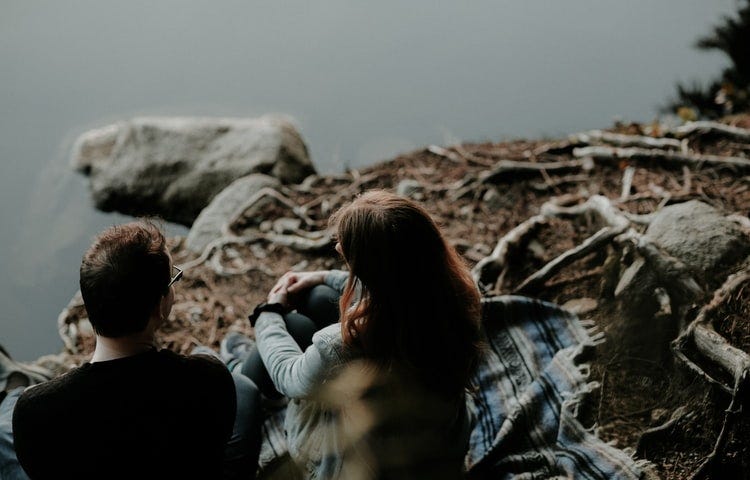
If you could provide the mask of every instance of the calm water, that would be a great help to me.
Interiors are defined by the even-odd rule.
[[[652,121],[678,80],[708,80],[726,64],[720,54],[694,51],[693,41],[736,7],[736,0],[677,0],[455,1],[262,1],[47,1],[3,0],[0,4],[0,233],[3,268],[0,278],[0,341],[17,359],[30,360],[62,348],[56,330],[57,315],[77,289],[77,270],[81,255],[96,232],[127,217],[97,212],[91,208],[85,180],[69,169],[69,149],[76,136],[89,128],[141,114],[250,116],[279,111],[295,116],[318,170],[328,172],[366,165],[427,144],[558,135],[611,125],[614,120]],[[186,233],[175,226],[170,233]]]

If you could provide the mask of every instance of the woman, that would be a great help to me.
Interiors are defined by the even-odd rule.
[[[460,475],[470,430],[470,419],[466,410],[465,390],[479,354],[480,295],[465,264],[424,209],[409,199],[380,190],[363,194],[331,217],[331,226],[337,233],[336,249],[348,265],[348,271],[289,272],[279,280],[268,295],[268,302],[256,308],[254,313],[257,350],[242,363],[242,372],[251,377],[267,397],[274,396],[273,388],[290,399],[285,423],[290,452],[310,477],[328,478],[344,475],[355,452],[362,458],[362,446],[370,447],[369,458],[376,458],[380,474],[415,476],[409,469],[417,468],[417,476],[428,478],[455,478]],[[356,396],[326,393],[326,386],[342,387],[332,379],[353,365],[361,366],[365,362],[365,371],[376,380]],[[362,418],[363,409],[354,413],[348,402],[359,402],[374,419],[364,429],[367,434],[351,437],[355,428],[345,423]],[[398,460],[388,460],[385,450],[401,448]],[[400,446],[394,444],[406,433],[413,439]],[[342,313],[339,321],[336,302]],[[404,447],[413,447],[404,455]]]

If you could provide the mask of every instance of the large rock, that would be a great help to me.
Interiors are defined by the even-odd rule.
[[[712,277],[721,271],[725,270],[745,258],[750,251],[750,241],[737,223],[728,218],[712,206],[696,200],[685,202],[665,207],[657,213],[646,231],[645,236],[665,252],[688,266],[697,282]],[[638,257],[623,273],[616,291],[616,295],[626,294],[631,298],[650,297],[657,286],[657,276],[652,272],[648,263]],[[633,307],[643,306],[640,300],[632,303]]]
[[[711,276],[745,258],[750,248],[750,242],[738,224],[725,216],[712,206],[696,200],[686,202],[665,207],[656,216],[647,229],[646,236],[671,255],[681,260],[696,272]]]
[[[137,118],[89,131],[80,136],[74,148],[73,164],[78,171],[90,177],[90,186],[96,207],[104,211],[116,211],[132,215],[158,215],[167,220],[189,226],[216,194],[235,180],[252,173],[262,173],[275,177],[283,183],[297,183],[315,171],[302,138],[288,117],[270,115],[253,119],[186,117],[149,117]]]
[[[252,174],[236,180],[214,197],[210,204],[203,209],[193,224],[186,239],[186,246],[191,250],[197,253],[201,253],[211,241],[221,236],[223,226],[231,220],[256,193],[267,187],[279,187],[279,181],[272,177],[261,174]]]

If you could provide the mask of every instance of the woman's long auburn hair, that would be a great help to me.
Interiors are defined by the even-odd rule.
[[[343,255],[350,269],[350,276],[340,301],[342,316],[342,333],[345,344],[361,348],[366,358],[387,371],[409,375],[430,390],[453,394],[463,391],[478,360],[479,344],[480,294],[472,278],[468,267],[452,246],[447,243],[438,226],[421,206],[411,200],[383,190],[373,190],[363,194],[331,216],[331,226],[336,230]]]

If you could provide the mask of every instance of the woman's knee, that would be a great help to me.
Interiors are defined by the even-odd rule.
[[[311,289],[300,307],[299,311],[313,320],[319,329],[339,321],[339,292],[326,285],[317,285]]]

